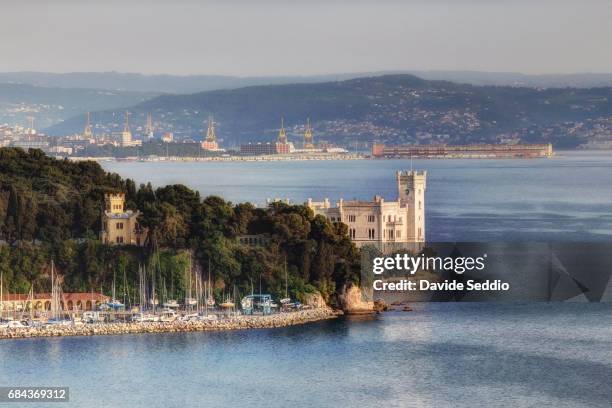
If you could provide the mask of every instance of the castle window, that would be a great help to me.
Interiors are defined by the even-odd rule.
[[[375,229],[368,229],[368,238],[371,239],[375,239]]]
[[[117,236],[116,239],[116,243],[120,244],[124,242],[123,237],[124,236]]]
[[[370,222],[375,222],[375,216],[373,215],[368,215],[367,217],[367,221]]]
[[[350,228],[349,231],[349,236],[351,239],[355,239],[356,235],[356,230],[354,228]]]
[[[348,215],[348,221],[351,222],[355,222],[356,220],[356,216],[354,215]]]
[[[119,230],[123,230],[124,226],[124,224],[122,223],[117,223],[116,225],[116,229]]]

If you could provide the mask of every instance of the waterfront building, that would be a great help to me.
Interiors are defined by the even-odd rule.
[[[542,157],[546,158],[554,156],[552,144],[502,144],[456,145],[452,146],[446,145],[416,145],[394,146],[388,146],[376,143],[372,145],[372,156],[377,157],[403,157],[426,158],[538,158]]]
[[[138,224],[139,211],[125,210],[125,194],[121,193],[107,193],[105,196],[105,209],[102,218],[102,230],[100,235],[103,243],[114,245],[136,245],[140,246],[144,245],[147,235],[147,230]]]
[[[32,135],[28,134],[24,135],[17,140],[12,140],[9,146],[21,148],[25,150],[32,149],[40,149],[46,151],[49,147],[49,141],[47,137],[42,135]]]
[[[141,145],[141,141],[137,141],[132,139],[132,135],[129,124],[129,113],[127,110],[125,113],[125,120],[124,129],[122,133],[121,134],[121,147],[125,147],[136,146]]]
[[[240,146],[240,151],[241,155],[249,156],[264,155],[273,155],[277,153],[277,145],[270,143],[249,143]]]
[[[289,144],[284,126],[284,118],[281,117],[281,128],[280,128],[276,143],[276,149],[275,149],[277,154],[287,154],[291,153],[291,145]]]
[[[306,129],[304,135],[304,140],[303,149],[307,149],[307,150],[316,148],[315,147],[313,141],[313,134],[312,129],[310,124],[310,120],[309,117],[307,120],[307,124]]]
[[[397,171],[396,178],[398,195],[396,201],[386,201],[382,196],[375,196],[372,201],[346,200],[341,199],[333,207],[328,199],[318,202],[308,199],[307,206],[314,211],[315,215],[323,215],[332,222],[343,222],[348,226],[349,237],[358,247],[370,244],[380,247],[384,247],[388,244],[420,244],[425,242],[425,206],[426,172],[410,171]]]
[[[27,294],[4,294],[0,302],[0,309],[4,312],[10,312],[14,311],[18,312],[29,311],[50,311],[53,299],[52,293],[35,293],[31,295]],[[83,293],[61,293],[60,298],[60,309],[66,311],[95,310],[101,305],[109,302],[111,298],[100,293]]]
[[[165,132],[162,136],[161,140],[162,140],[163,143],[172,143],[173,141],[173,133],[171,132]]]
[[[219,148],[215,131],[214,123],[213,119],[209,117],[208,122],[208,126],[206,136],[204,140],[201,145],[202,149],[210,151],[218,151]]]

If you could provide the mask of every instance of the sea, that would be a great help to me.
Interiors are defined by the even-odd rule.
[[[68,386],[70,403],[20,404],[25,407],[136,407],[157,408],[180,407],[446,407],[609,407],[612,400],[612,304],[566,303],[418,303],[411,312],[389,312],[370,317],[340,319],[284,328],[224,332],[177,333],[8,340],[0,341],[0,386]],[[19,403],[5,404],[16,408]]]
[[[403,407],[609,407],[612,400],[612,303],[533,302],[529,303],[455,302],[437,303],[415,303],[411,312],[395,311],[368,317],[349,317],[285,328],[241,331],[24,339],[0,341],[0,386],[70,386],[70,403],[46,406],[103,407]],[[426,193],[427,237],[428,241],[527,241],[612,242],[612,152],[561,152],[553,159],[509,160],[388,160],[240,162],[103,162],[104,168],[142,183],[150,181],[156,186],[181,182],[205,195],[215,194],[233,202],[249,201],[264,206],[267,199],[288,199],[297,204],[309,199],[371,199],[376,193],[392,200],[396,197],[395,171],[413,169],[428,172]],[[21,404],[27,407],[45,404]]]
[[[552,159],[510,159],[354,160],[322,161],[202,162],[134,162],[115,161],[101,162],[105,169],[133,179],[139,183],[151,182],[155,186],[181,183],[199,191],[203,195],[217,195],[235,203],[247,201],[263,207],[268,199],[287,199],[294,203],[304,203],[309,198],[320,200],[328,198],[334,203],[341,198],[370,200],[377,194],[390,201],[397,198],[395,171],[412,169],[427,172],[426,207],[426,239],[431,242],[550,241],[564,241],[599,242],[612,240],[612,151],[561,151]]]

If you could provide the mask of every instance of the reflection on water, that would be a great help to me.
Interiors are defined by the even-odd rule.
[[[82,407],[117,406],[147,407],[202,406],[308,406],[403,407],[416,405],[442,407],[503,406],[608,407],[612,396],[609,379],[612,374],[612,305],[555,303],[517,304],[456,303],[414,304],[414,312],[393,312],[371,317],[343,319],[281,329],[225,332],[36,339],[0,342],[0,360],[4,363],[0,375],[0,385],[70,385],[72,405]]]

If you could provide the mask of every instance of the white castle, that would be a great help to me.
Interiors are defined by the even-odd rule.
[[[347,200],[340,199],[336,206],[331,206],[329,199],[317,202],[308,199],[307,205],[314,211],[315,215],[323,215],[333,222],[342,222],[348,225],[350,237],[358,247],[369,244],[383,247],[387,244],[419,244],[425,242],[425,204],[426,172],[411,171],[400,171],[396,173],[398,196],[396,201],[385,201],[381,196],[375,196],[373,201]]]

